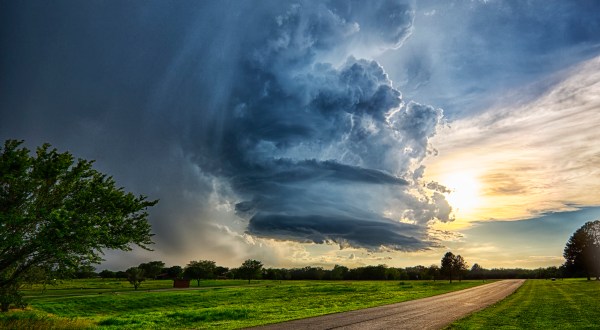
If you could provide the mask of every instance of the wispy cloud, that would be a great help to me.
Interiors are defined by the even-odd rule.
[[[572,210],[581,206],[600,205],[600,197],[592,192],[600,190],[600,135],[598,128],[600,121],[600,56],[560,73],[563,79],[534,101],[522,102],[518,93],[504,96],[504,107],[491,109],[477,116],[452,122],[440,132],[433,142],[439,151],[439,156],[429,159],[428,173],[444,185],[443,176],[456,170],[471,172],[480,182],[481,201],[474,209],[458,218],[459,221],[480,220],[492,218],[506,220],[533,217],[545,212]],[[448,187],[453,190],[461,187]]]

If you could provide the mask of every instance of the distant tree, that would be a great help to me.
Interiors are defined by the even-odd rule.
[[[74,272],[80,264],[99,263],[104,249],[131,250],[131,245],[135,244],[145,249],[152,243],[146,209],[154,205],[158,201],[149,201],[143,196],[137,197],[115,186],[114,180],[92,168],[93,162],[81,159],[76,160],[69,152],[60,153],[46,144],[38,148],[35,155],[31,155],[29,150],[21,146],[24,141],[8,140],[0,150],[0,299],[2,302],[0,310],[7,311],[10,305],[6,303],[18,295],[14,293],[19,290],[32,268],[39,267],[53,273]]]
[[[386,278],[386,274],[387,266],[385,265],[378,265],[376,266],[368,266],[362,267],[362,269],[361,278],[367,280],[385,280]]]
[[[455,255],[451,252],[447,252],[444,256],[441,261],[441,264],[440,273],[444,275],[449,279],[450,283],[452,283],[452,279],[454,272],[455,269],[454,264]]]
[[[475,273],[480,272],[483,268],[477,263],[473,264],[473,265],[471,269],[471,272]]]
[[[133,285],[135,290],[137,290],[143,281],[145,281],[145,275],[143,269],[141,269],[137,267],[132,267],[128,269],[127,269],[126,273],[127,275],[127,279],[129,283]]]
[[[93,278],[98,276],[95,272],[95,267],[92,266],[88,264],[86,264],[78,267],[74,274],[75,278],[81,279],[88,278]]]
[[[593,275],[600,280],[600,220],[594,220],[586,223],[581,227],[575,231],[566,244],[563,255],[566,260],[565,264],[565,268],[572,272],[583,272],[589,281]]]
[[[349,271],[347,267],[339,265],[335,265],[332,270],[331,273],[331,279],[334,280],[343,280]]]
[[[477,263],[475,263],[471,268],[470,273],[470,277],[474,279],[485,279],[485,269]]]
[[[390,267],[392,268],[387,268],[385,273],[386,277],[386,280],[399,280],[401,275],[400,271],[396,268]]]
[[[184,272],[182,267],[177,265],[165,269],[166,274],[171,278],[174,279],[182,277],[182,276]]]
[[[108,270],[104,270],[99,273],[99,276],[104,279],[112,278],[116,278],[116,273],[112,271]]]
[[[127,279],[127,273],[124,271],[116,271],[115,274],[115,278],[120,279]]]
[[[229,272],[229,268],[221,266],[217,266],[214,271],[214,275],[218,278],[223,278],[227,277],[227,273]]]
[[[418,266],[410,267],[406,267],[405,269],[410,280],[415,280],[424,279],[428,278],[428,271],[426,267],[419,265]]]
[[[454,258],[453,267],[453,274],[454,272],[458,276],[459,282],[461,281],[463,276],[468,269],[468,266],[466,262],[462,256],[458,255],[457,254]]]
[[[545,269],[544,274],[545,275],[544,278],[554,278],[561,277],[561,273],[558,267],[554,266],[550,266]]]
[[[440,274],[440,268],[436,265],[430,265],[427,270],[427,273],[431,280],[432,278],[434,281],[439,278]]]
[[[216,265],[214,261],[206,260],[201,260],[199,261],[192,261],[186,266],[184,271],[184,275],[189,278],[194,279],[197,281],[198,286],[200,286],[200,281],[203,279],[209,279],[214,277],[214,272],[216,268]]]
[[[143,270],[146,277],[151,279],[155,279],[158,275],[162,273],[163,268],[165,267],[165,263],[161,261],[150,261],[152,262],[144,263],[141,264],[137,267]]]
[[[241,278],[249,280],[248,281],[249,284],[252,279],[257,279],[261,275],[263,266],[261,262],[256,260],[249,259],[244,261],[242,265],[238,268],[238,272]]]
[[[322,280],[325,275],[325,270],[321,267],[317,267],[307,266],[302,269],[302,271],[305,279],[312,280]]]
[[[452,283],[453,276],[458,276],[459,282],[461,281],[463,276],[468,269],[468,266],[466,262],[463,257],[459,255],[455,255],[451,252],[447,252],[444,256],[441,261],[441,265],[440,272],[444,275],[449,279],[450,283]]]

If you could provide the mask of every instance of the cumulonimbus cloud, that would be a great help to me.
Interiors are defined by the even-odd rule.
[[[381,66],[374,60],[354,58],[352,50],[360,45],[382,49],[398,47],[410,34],[413,19],[411,7],[404,2],[386,1],[371,3],[334,1],[316,4],[305,2],[293,4],[267,19],[268,31],[265,39],[250,43],[239,60],[240,65],[225,114],[221,115],[218,147],[206,145],[191,151],[201,154],[196,158],[201,168],[230,184],[237,200],[235,208],[238,215],[248,220],[247,232],[255,236],[314,243],[335,242],[341,245],[375,249],[384,247],[401,250],[420,250],[436,245],[427,239],[426,225],[435,220],[450,221],[451,208],[441,193],[425,192],[414,173],[428,152],[429,138],[433,136],[443,115],[440,109],[412,102],[406,103]]]

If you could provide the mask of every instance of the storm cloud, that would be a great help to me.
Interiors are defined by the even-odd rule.
[[[221,143],[216,148],[205,144],[200,150],[212,152],[207,162],[200,161],[200,167],[229,183],[239,201],[235,207],[239,216],[249,220],[248,233],[257,236],[314,243],[334,242],[344,245],[374,249],[384,247],[406,250],[417,250],[430,246],[424,241],[426,224],[436,220],[448,221],[451,209],[440,201],[440,194],[428,196],[422,191],[409,191],[416,183],[408,180],[428,152],[428,139],[433,136],[442,116],[442,110],[412,102],[406,103],[381,66],[373,60],[354,58],[350,51],[357,42],[381,49],[398,47],[410,34],[412,19],[410,7],[386,0],[366,13],[358,2],[350,3],[341,10],[335,3],[314,5],[303,3],[293,4],[282,14],[273,17],[265,40],[246,46],[247,52],[240,60],[240,68],[220,128]],[[383,212],[392,210],[399,214],[395,219],[383,217]],[[339,66],[327,61],[335,57],[344,59]],[[372,40],[364,37],[373,34]]]
[[[421,162],[432,150],[428,142],[443,119],[442,109],[405,100],[374,56],[402,46],[413,32],[414,7],[412,2],[387,0],[371,2],[353,1],[265,1],[261,2],[223,1],[184,2],[167,6],[161,2],[145,4],[144,8],[116,1],[83,3],[74,1],[3,3],[2,45],[14,51],[1,59],[4,78],[0,80],[4,92],[0,100],[3,121],[0,125],[3,138],[24,138],[32,147],[45,141],[83,157],[97,159],[99,168],[113,174],[121,185],[162,200],[151,215],[158,249],[181,252],[193,244],[228,250],[221,255],[234,256],[240,252],[216,236],[253,236],[285,241],[324,243],[375,250],[379,247],[412,252],[439,245],[427,233],[428,225],[436,221],[451,221],[451,209],[442,194],[423,187]]]

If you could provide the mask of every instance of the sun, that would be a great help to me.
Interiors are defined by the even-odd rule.
[[[450,190],[446,198],[451,206],[453,207],[455,214],[459,214],[463,216],[471,213],[481,204],[480,189],[480,184],[475,174],[471,172],[454,172],[445,176],[440,182]]]

